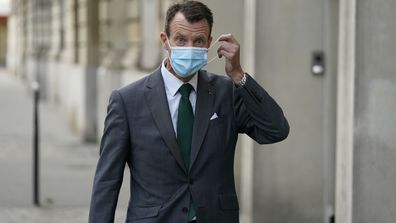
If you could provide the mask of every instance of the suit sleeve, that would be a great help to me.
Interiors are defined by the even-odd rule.
[[[235,116],[237,121],[238,131],[241,133],[245,133],[260,144],[267,144],[281,141],[287,137],[289,132],[289,125],[287,120],[284,115],[282,110],[272,97],[251,77],[247,74],[247,80],[244,87],[234,88],[234,100]]]
[[[104,129],[100,147],[100,155],[94,179],[93,190],[91,200],[89,218],[89,223],[110,223],[114,222],[115,209],[116,209],[120,188],[122,184],[125,166],[130,145],[129,140],[129,129],[124,105],[120,93],[117,91],[113,91],[110,97]]]

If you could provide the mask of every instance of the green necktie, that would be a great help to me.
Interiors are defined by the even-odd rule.
[[[180,148],[181,152],[183,158],[187,169],[189,168],[191,150],[192,136],[194,117],[192,107],[189,98],[190,93],[193,88],[189,83],[183,85],[179,88],[179,92],[181,95],[178,111],[177,128],[177,141]],[[192,222],[192,218],[196,216],[196,211],[191,198],[188,211],[188,220]]]

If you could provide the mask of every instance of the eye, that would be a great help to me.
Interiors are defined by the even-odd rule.
[[[204,46],[206,42],[205,41],[203,38],[199,38],[194,41],[194,46],[199,47],[200,47]]]
[[[176,45],[181,46],[185,45],[186,40],[185,39],[183,36],[177,36],[175,39],[175,41]]]

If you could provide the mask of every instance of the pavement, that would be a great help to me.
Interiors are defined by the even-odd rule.
[[[40,102],[40,203],[39,207],[33,205],[32,181],[33,169],[32,159],[33,151],[33,106],[32,93],[29,87],[22,81],[9,74],[6,70],[0,68],[0,197],[0,223],[61,223],[65,222],[82,223],[88,221],[89,203],[91,194],[93,178],[98,157],[99,147],[97,143],[88,143],[83,141],[81,137],[72,133],[67,123],[66,116],[60,107],[43,102]],[[120,199],[117,209],[115,222],[125,222],[126,209],[129,195],[128,189],[128,183],[124,183],[120,195]],[[130,179],[126,176],[125,180]]]

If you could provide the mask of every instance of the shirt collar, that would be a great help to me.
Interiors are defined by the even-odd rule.
[[[164,82],[165,86],[171,94],[173,96],[175,96],[182,84],[183,86],[184,82],[179,79],[170,72],[165,66],[165,59],[162,63],[161,68],[161,72]],[[197,80],[198,82],[197,74],[194,74],[193,78],[187,83],[191,84],[195,92],[197,92]]]

